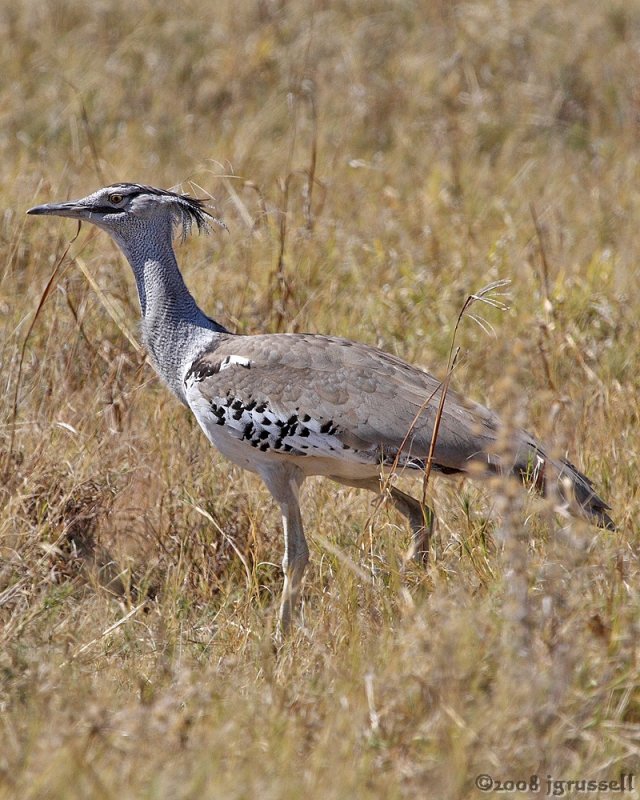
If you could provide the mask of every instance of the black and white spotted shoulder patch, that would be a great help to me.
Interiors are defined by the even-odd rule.
[[[189,389],[189,403],[201,424],[213,441],[225,434],[248,445],[263,453],[280,454],[290,454],[298,456],[333,457],[352,459],[359,462],[370,460],[373,454],[351,448],[340,439],[340,425],[332,419],[317,418],[297,407],[287,412],[276,411],[267,400],[256,397],[242,399],[229,395],[207,398],[202,396],[195,381]]]
[[[247,369],[251,368],[251,360],[243,356],[235,355],[229,355],[218,361],[213,361],[209,359],[198,358],[192,364],[184,378],[185,387],[192,377],[194,381],[199,382],[203,380],[219,373],[226,369],[236,366]]]

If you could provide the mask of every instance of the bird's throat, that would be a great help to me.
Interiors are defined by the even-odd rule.
[[[157,373],[182,402],[186,402],[183,383],[184,374],[196,356],[210,345],[217,336],[226,330],[203,313],[190,293],[182,277],[170,243],[159,252],[150,252],[147,245],[143,256],[138,258],[138,252],[120,244],[131,265],[136,282],[142,315],[141,327],[142,339]]]

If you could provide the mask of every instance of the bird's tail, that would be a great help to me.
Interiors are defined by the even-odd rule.
[[[569,508],[599,527],[615,531],[616,527],[608,512],[611,507],[594,492],[592,481],[567,460],[550,458],[536,442],[527,437],[518,449],[513,470],[524,482],[545,496],[557,493],[568,504]]]

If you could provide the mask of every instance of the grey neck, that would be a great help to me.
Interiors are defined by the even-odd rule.
[[[185,374],[196,356],[213,343],[218,336],[227,331],[200,310],[182,278],[174,253],[170,226],[161,232],[155,229],[132,239],[112,234],[127,258],[133,270],[137,286],[142,315],[141,329],[143,342],[159,375],[182,402],[186,404],[183,381]]]

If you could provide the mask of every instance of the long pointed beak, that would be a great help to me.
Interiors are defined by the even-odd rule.
[[[86,214],[87,209],[76,201],[56,204],[45,204],[33,207],[26,212],[30,215],[53,215],[78,219],[83,218]]]

